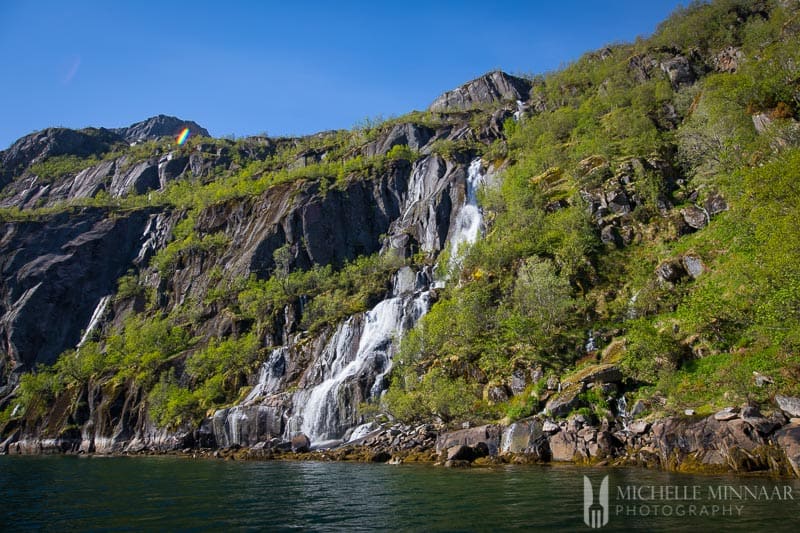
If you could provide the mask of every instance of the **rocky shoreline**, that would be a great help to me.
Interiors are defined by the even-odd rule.
[[[196,434],[173,435],[169,438],[147,442],[135,439],[125,447],[106,453],[88,447],[78,438],[64,436],[54,439],[21,438],[16,434],[0,444],[0,454],[17,455],[55,454],[102,455],[169,455],[230,460],[305,460],[391,463],[425,463],[451,467],[462,467],[513,464],[569,463],[599,466],[632,466],[687,473],[719,474],[724,473],[749,474],[756,473],[788,477],[800,477],[800,418],[795,411],[800,403],[797,399],[780,397],[778,401],[782,408],[767,416],[754,407],[728,408],[707,417],[690,416],[664,418],[650,422],[641,420],[622,425],[618,420],[593,424],[583,415],[577,414],[560,421],[538,416],[517,421],[507,426],[493,424],[448,431],[431,424],[411,425],[395,424],[381,426],[361,438],[328,448],[313,449],[307,437],[299,435],[290,441],[275,439],[258,443],[250,447],[235,446],[220,448],[203,446]]]

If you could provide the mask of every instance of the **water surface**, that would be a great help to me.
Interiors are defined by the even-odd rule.
[[[695,531],[714,529],[744,531],[797,531],[800,506],[800,483],[796,480],[779,480],[759,477],[689,476],[635,469],[609,469],[562,466],[478,468],[459,470],[416,465],[385,465],[311,462],[241,462],[162,457],[0,457],[0,529],[122,530],[417,531],[590,530],[583,522],[584,474],[590,478],[596,502],[602,477],[609,475],[609,522],[603,531],[638,529],[643,530]],[[652,486],[666,498],[698,492],[700,499],[670,499],[646,502],[619,501],[619,487],[646,487],[640,495],[647,497]],[[787,489],[794,499],[742,500],[734,496],[741,485],[786,494]],[[740,505],[742,509],[726,516],[721,508],[713,516],[688,516],[690,504],[698,514],[701,506]],[[735,487],[727,500],[708,500],[709,489],[719,497],[719,487]],[[684,516],[674,516],[683,505]],[[614,513],[620,503],[624,510]],[[641,516],[649,506],[648,516]],[[673,516],[659,516],[669,511]]]

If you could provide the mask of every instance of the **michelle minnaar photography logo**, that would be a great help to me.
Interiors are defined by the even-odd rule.
[[[597,529],[607,525],[611,519],[673,517],[740,517],[745,514],[748,502],[782,502],[795,500],[794,488],[790,485],[764,485],[756,483],[748,484],[675,485],[621,484],[610,487],[609,476],[605,475],[596,486],[589,477],[583,475],[584,483],[583,513],[584,523],[590,528]]]

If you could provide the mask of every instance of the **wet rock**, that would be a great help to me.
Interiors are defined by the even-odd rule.
[[[791,397],[780,395],[776,395],[775,398],[776,402],[780,408],[784,413],[790,417],[800,417],[800,398],[795,397]]]
[[[112,196],[121,197],[131,194],[142,194],[150,190],[154,190],[159,188],[161,184],[158,173],[158,165],[150,161],[145,161],[134,165],[126,170],[121,170],[116,173],[110,185],[109,192]]]
[[[556,376],[552,376],[548,378],[546,386],[548,390],[554,391],[559,389],[560,381]]]
[[[571,461],[584,454],[580,454],[579,451],[584,449],[583,441],[579,444],[577,435],[574,432],[562,431],[551,436],[549,440],[550,454],[552,460],[560,462],[567,461]]]
[[[547,439],[542,422],[537,419],[530,419],[516,422],[512,424],[503,432],[501,444],[502,453],[512,453],[516,454],[523,453],[528,454],[537,458],[544,458],[547,447]]]
[[[722,421],[727,421],[735,419],[739,417],[738,409],[732,407],[728,407],[718,412],[714,416],[715,420]]]
[[[708,222],[706,213],[698,207],[691,205],[680,210],[684,222],[690,227],[697,230],[704,228]]]
[[[463,444],[450,447],[447,451],[447,461],[458,460],[471,461],[475,458],[473,450],[470,446],[464,445]]]
[[[86,207],[77,213],[60,213],[38,221],[1,224],[4,236],[0,245],[0,268],[5,272],[0,303],[0,336],[4,343],[0,364],[9,356],[16,366],[31,368],[37,363],[50,364],[66,349],[75,347],[101,299],[116,292],[118,278],[128,270],[144,241],[143,230],[151,213],[143,210],[107,217],[104,210]]]
[[[470,461],[462,460],[449,460],[444,463],[445,468],[469,468],[471,465]]]
[[[630,417],[636,417],[640,415],[645,412],[647,408],[645,403],[641,400],[637,400],[634,404],[629,413]]]
[[[309,437],[302,433],[295,436],[291,440],[291,448],[293,452],[298,453],[304,453],[310,451],[310,447],[311,443]]]
[[[386,451],[378,451],[370,456],[369,461],[375,463],[385,463],[391,460],[392,458],[391,454]]]

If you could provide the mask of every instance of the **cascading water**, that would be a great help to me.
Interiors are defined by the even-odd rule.
[[[85,344],[91,337],[91,335],[99,323],[112,297],[110,296],[104,296],[99,301],[92,315],[85,331],[77,346],[79,348]]]
[[[446,279],[434,280],[431,267],[416,272],[405,266],[394,275],[391,294],[366,313],[352,316],[340,324],[317,354],[301,379],[301,387],[288,398],[280,393],[285,383],[285,361],[295,349],[288,345],[274,350],[260,372],[258,382],[242,404],[216,413],[213,420],[214,434],[222,445],[253,443],[267,435],[275,436],[274,429],[281,426],[284,441],[302,433],[309,437],[313,447],[320,448],[340,443],[344,438],[359,439],[375,429],[374,423],[363,424],[358,412],[358,403],[379,397],[387,388],[386,377],[392,368],[392,359],[400,339],[429,310],[432,287],[443,285]],[[448,238],[451,250],[449,267],[459,266],[467,248],[479,238],[483,230],[483,217],[477,201],[477,190],[484,182],[480,159],[474,159],[468,167],[464,202],[455,215]],[[430,192],[425,190],[425,179],[429,169],[421,162],[411,177],[402,216],[411,216],[415,209],[426,202]],[[436,230],[435,225],[427,230],[432,235],[421,248],[432,250]]]
[[[628,431],[628,427],[631,417],[628,411],[627,399],[623,393],[617,401],[616,405],[617,409],[617,414],[622,424],[624,431]]]
[[[391,369],[391,359],[399,339],[428,310],[430,295],[428,290],[398,295],[384,300],[363,315],[363,326],[359,334],[357,321],[362,317],[351,317],[340,326],[324,351],[323,363],[323,375],[327,376],[321,383],[309,391],[300,392],[295,398],[296,411],[287,425],[287,437],[299,431],[307,435],[316,446],[322,446],[331,441],[338,441],[357,421],[354,416],[358,405],[352,405],[353,397],[352,387],[364,382],[368,384],[363,400],[378,397],[385,388],[384,378]],[[348,357],[353,346],[357,342],[355,356]]]
[[[268,360],[262,364],[258,380],[256,384],[245,399],[242,405],[248,405],[253,404],[257,400],[277,392],[286,369],[286,359],[289,350],[287,346],[283,346],[273,350]]]
[[[465,202],[457,214],[450,239],[451,258],[450,256],[450,267],[460,264],[465,253],[465,249],[476,241],[483,231],[483,215],[477,201],[477,191],[484,181],[484,175],[481,170],[482,160],[478,158],[471,162],[468,168],[465,191]]]

